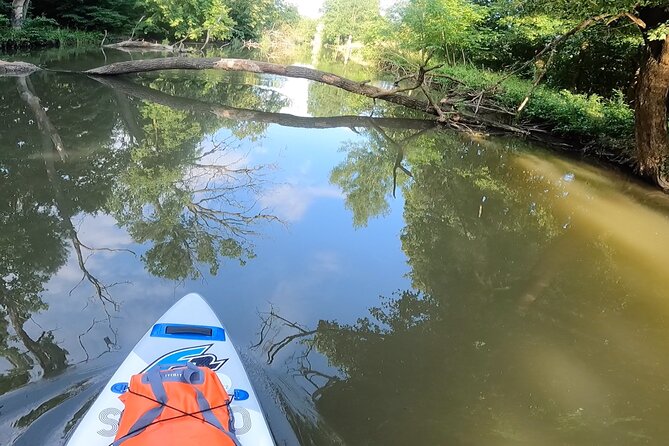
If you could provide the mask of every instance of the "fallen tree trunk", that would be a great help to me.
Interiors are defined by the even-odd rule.
[[[323,129],[327,128],[362,128],[377,127],[401,129],[414,129],[419,130],[432,128],[438,125],[435,120],[398,118],[390,118],[358,116],[305,117],[282,113],[276,113],[238,108],[187,98],[171,95],[158,90],[131,82],[125,79],[91,76],[96,80],[123,94],[176,109],[191,112],[213,114],[221,118],[280,125],[288,127]]]
[[[93,75],[106,76],[175,69],[194,70],[209,69],[279,75],[289,77],[306,79],[330,85],[374,99],[376,98],[431,114],[437,114],[428,102],[403,95],[391,93],[383,89],[367,84],[353,81],[334,74],[301,66],[286,66],[272,63],[242,59],[210,58],[192,58],[171,57],[165,58],[119,62],[92,69],[84,73]]]
[[[286,66],[272,63],[242,59],[169,57],[163,58],[138,60],[115,63],[88,70],[82,73],[95,76],[112,76],[144,72],[175,69],[198,70],[207,69],[268,74],[305,79],[330,85],[374,100],[378,99],[439,117],[439,121],[458,130],[472,130],[467,126],[482,126],[528,136],[530,131],[462,110],[446,113],[441,110],[432,99],[426,100],[407,96],[395,90],[388,90],[371,85],[367,82],[356,82],[334,74],[301,66]],[[7,73],[29,73],[40,68],[29,64],[0,62],[0,75]]]
[[[149,59],[114,63],[86,71],[87,75],[108,76],[175,69],[195,70],[208,69],[215,69],[227,71],[248,72],[263,74],[269,74],[310,80],[339,88],[349,92],[365,96],[371,99],[379,99],[415,110],[441,117],[445,114],[433,105],[433,101],[414,98],[395,92],[364,83],[356,82],[331,73],[295,65],[287,66],[266,62],[243,59],[213,58],[194,58],[170,57],[169,58]],[[444,122],[460,130],[462,124],[477,125],[481,124],[508,132],[529,135],[529,131],[474,114],[463,111],[459,111],[453,115],[454,119]]]
[[[132,49],[148,51],[173,51],[174,47],[171,45],[167,45],[143,41],[133,40],[127,40],[118,43],[102,45],[106,48],[119,49]]]
[[[0,75],[5,76],[24,76],[40,70],[40,67],[29,63],[23,62],[8,62],[0,60]]]

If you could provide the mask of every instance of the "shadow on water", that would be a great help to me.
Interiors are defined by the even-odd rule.
[[[128,350],[165,306],[186,285],[194,289],[211,280],[210,293],[228,284],[213,281],[235,266],[246,263],[260,283],[275,265],[264,263],[257,245],[278,226],[290,225],[262,200],[281,169],[252,151],[278,127],[317,131],[313,147],[333,143],[339,151],[325,162],[329,181],[342,205],[311,224],[294,223],[295,232],[324,234],[332,221],[347,221],[329,235],[342,245],[364,244],[354,233],[368,239],[397,210],[402,213],[399,234],[377,243],[398,244],[393,258],[407,273],[388,272],[362,292],[338,276],[337,298],[346,317],[332,317],[323,310],[327,302],[313,295],[305,304],[312,319],[273,295],[239,296],[229,304],[242,307],[246,298],[261,315],[248,317],[240,325],[259,336],[251,350],[241,352],[281,444],[543,444],[619,444],[656,443],[666,438],[668,315],[666,261],[668,201],[621,177],[578,162],[563,160],[515,139],[473,137],[439,130],[410,114],[307,82],[243,74],[171,72],[118,79],[96,79],[44,72],[26,78],[0,79],[0,352],[0,436],[18,445],[61,444]],[[382,252],[379,246],[363,245],[370,273]],[[375,302],[366,313],[348,301]],[[336,272],[339,266],[325,255],[323,269]],[[285,253],[283,263],[297,262]],[[92,221],[99,232],[87,230]]]

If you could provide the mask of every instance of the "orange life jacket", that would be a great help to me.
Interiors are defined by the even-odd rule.
[[[168,370],[153,369],[145,373],[132,376],[128,391],[120,396],[125,406],[113,446],[175,446],[196,445],[219,446],[239,446],[232,427],[232,417],[229,406],[231,400],[214,371],[188,363],[186,367],[179,367]]]

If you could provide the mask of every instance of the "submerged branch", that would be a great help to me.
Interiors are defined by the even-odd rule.
[[[40,99],[32,92],[33,88],[28,77],[19,77],[17,80],[17,87],[21,97],[30,108],[37,122],[39,128],[42,133],[48,136],[60,157],[62,161],[67,157],[62,140],[47,114],[45,109],[41,106]]]
[[[55,165],[51,150],[56,149],[62,159],[66,159],[66,153],[60,136],[46,114],[45,109],[41,106],[40,101],[33,91],[32,85],[27,77],[18,77],[17,86],[21,97],[30,108],[37,122],[42,138],[43,157],[47,176],[53,189],[55,207],[66,232],[70,239],[76,254],[79,267],[83,274],[82,281],[87,280],[94,288],[98,297],[102,303],[109,318],[110,316],[106,308],[106,304],[112,304],[116,311],[119,306],[111,297],[108,291],[110,287],[105,285],[88,270],[85,264],[82,248],[86,248],[79,239],[77,231],[72,222],[72,213],[60,184],[60,178]]]

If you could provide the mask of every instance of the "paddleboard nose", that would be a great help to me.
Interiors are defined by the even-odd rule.
[[[222,324],[209,304],[202,296],[196,293],[189,293],[176,302],[158,321],[158,323],[172,323],[205,325],[222,327]]]

